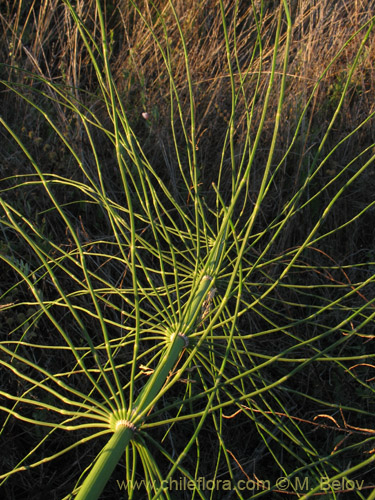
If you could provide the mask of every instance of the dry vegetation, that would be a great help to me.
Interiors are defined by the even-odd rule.
[[[371,18],[375,5],[372,1],[337,1],[291,1],[293,29],[282,129],[278,139],[275,163],[282,158],[289,145],[302,111],[317,81],[322,80],[311,101],[291,153],[283,166],[285,175],[275,188],[273,207],[269,207],[271,217],[283,206],[285,196],[300,185],[311,165],[328,124],[340,99],[348,72],[361,42],[361,36],[355,36],[356,30]],[[163,15],[164,26],[150,2],[138,2],[144,19],[135,13],[129,2],[123,1],[115,8],[110,1],[107,5],[106,16],[112,52],[111,60],[114,77],[122,94],[129,121],[150,161],[171,178],[171,189],[175,189],[175,150],[170,131],[171,110],[169,78],[159,50],[150,29],[162,41],[164,29],[169,43],[169,55],[185,121],[189,123],[189,100],[182,43],[168,2],[156,2],[156,6]],[[22,1],[1,4],[2,39],[1,44],[3,61],[72,87],[79,98],[100,115],[100,103],[96,98],[96,85],[88,54],[63,4],[57,0],[45,0],[39,3]],[[195,105],[197,160],[204,188],[207,192],[223,155],[217,144],[223,144],[231,113],[231,94],[226,52],[218,3],[214,0],[206,2],[174,2],[186,38]],[[240,95],[234,119],[235,133],[235,153],[238,157],[243,150],[247,124],[244,110],[254,107],[251,128],[256,132],[262,108],[262,97],[268,84],[274,37],[279,7],[278,2],[241,2],[237,12],[232,1],[225,1],[225,6],[235,79],[239,79],[238,66],[243,74],[254,75],[247,78],[244,95]],[[325,147],[328,151],[350,131],[355,129],[374,109],[374,75],[375,39],[371,37],[349,85],[347,97]],[[61,146],[52,143],[39,118],[7,92],[1,92],[2,116],[11,123],[15,120],[25,139],[34,141],[37,154],[51,164],[56,171],[70,167],[56,158],[61,158]],[[361,152],[375,140],[371,121],[333,155],[317,179],[320,186],[326,183],[348,159]],[[82,128],[57,105],[51,112],[57,117],[70,140],[85,153]],[[257,155],[257,163],[261,168],[267,156],[278,98],[275,93]],[[97,18],[93,0],[77,3],[77,11],[95,34]],[[23,160],[16,157],[9,146],[1,151],[3,174],[14,174]],[[360,232],[346,249],[340,241],[340,250],[347,254],[364,246],[371,247],[372,240],[363,241]],[[371,197],[371,179],[362,178],[357,197],[358,205]],[[254,23],[253,8],[259,13],[261,6],[264,11],[261,26]],[[257,29],[262,33],[263,46],[254,54]],[[14,71],[3,67],[2,78],[15,77]],[[183,152],[185,138],[181,135],[177,140]],[[141,112],[147,112],[150,118],[146,123]],[[352,41],[341,51],[343,43],[352,37]],[[254,168],[254,194],[258,185]],[[282,68],[282,50],[280,50],[280,73]],[[111,162],[103,150],[104,161]],[[223,162],[229,163],[229,151]],[[257,94],[257,103],[251,98]]]

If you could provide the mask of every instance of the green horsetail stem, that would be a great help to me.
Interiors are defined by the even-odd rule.
[[[114,432],[112,436],[100,453],[96,462],[84,482],[76,497],[76,500],[97,500],[104,488],[125,449],[129,444],[137,428],[133,421],[137,422],[137,415],[139,415],[150,405],[154,402],[156,402],[157,396],[178,359],[182,350],[187,344],[187,338],[181,334],[172,337],[168,348],[159,362],[158,366],[141,392],[135,402],[131,417],[131,421],[125,418],[121,418],[121,415],[113,415],[114,424],[112,425]],[[125,417],[126,410],[123,410],[123,417]],[[139,419],[140,423],[143,419]]]
[[[142,424],[143,416],[147,413],[148,409],[156,403],[159,393],[178,360],[183,349],[187,347],[189,334],[194,331],[205,298],[212,287],[214,281],[211,275],[205,274],[202,278],[191,302],[187,304],[187,311],[180,328],[170,334],[168,346],[158,365],[136,400],[130,415],[127,417],[125,409],[113,415],[111,425],[114,431],[113,435],[100,453],[93,467],[83,483],[77,495],[75,500],[97,500],[111,476],[113,471],[137,429]],[[208,271],[218,270],[223,253],[226,232],[226,228],[222,228],[220,239],[216,241],[210,253],[207,266]]]
[[[113,471],[120,459],[125,449],[128,445],[134,433],[134,426],[125,420],[119,420],[116,426],[113,434],[110,439],[101,451],[94,466],[83,483],[76,497],[76,500],[94,500],[98,499]]]

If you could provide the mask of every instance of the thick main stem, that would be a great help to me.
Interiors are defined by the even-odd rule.
[[[160,360],[158,365],[136,400],[133,406],[131,420],[125,420],[125,408],[122,414],[116,415],[114,433],[99,455],[97,460],[84,482],[77,495],[75,500],[97,500],[104,488],[118,462],[133,436],[137,426],[141,425],[143,417],[157,400],[159,394],[171,371],[177,362],[182,351],[188,345],[188,335],[194,330],[204,300],[213,284],[211,273],[216,274],[222,258],[227,229],[227,222],[222,227],[220,240],[216,241],[210,255],[206,269],[209,273],[202,277],[184,316],[181,327],[182,331],[176,331],[171,334],[169,346]]]
[[[127,420],[118,420],[114,433],[102,450],[94,466],[85,480],[76,497],[76,500],[97,500],[102,492],[113,471],[133,436],[136,426]],[[166,378],[177,361],[180,354],[185,345],[184,337],[177,336],[171,343],[170,347],[166,352],[161,360],[158,367],[152,375],[135,402],[134,409],[134,414],[140,414],[156,397],[165,382]]]
[[[83,483],[76,497],[76,500],[94,500],[98,499],[113,471],[120,459],[125,449],[128,445],[132,437],[134,432],[132,428],[124,425],[125,426],[119,426],[101,452],[94,466]]]

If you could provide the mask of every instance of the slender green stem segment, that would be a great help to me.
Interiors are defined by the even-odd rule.
[[[136,400],[132,412],[135,416],[131,420],[138,423],[142,421],[142,417],[150,407],[154,405],[157,399],[157,397],[169,374],[178,360],[182,350],[188,345],[188,338],[179,333],[176,333],[171,335],[171,343],[162,357],[156,369]]]

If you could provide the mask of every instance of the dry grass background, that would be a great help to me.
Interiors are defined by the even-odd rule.
[[[127,0],[117,2],[103,2],[112,50],[111,61],[114,77],[120,90],[129,121],[150,162],[163,178],[170,179],[170,190],[178,191],[175,147],[171,133],[171,109],[169,76],[150,28],[167,49],[166,30],[172,69],[184,116],[189,124],[190,108],[184,54],[180,36],[168,0],[136,1],[145,19],[137,15]],[[78,99],[99,116],[103,107],[88,55],[66,8],[60,0],[25,1],[0,2],[0,49],[2,62],[20,67],[72,88]],[[175,0],[174,4],[186,39],[194,94],[196,127],[197,161],[202,183],[202,193],[209,197],[211,183],[217,180],[217,166],[222,160],[230,175],[230,148],[221,156],[232,108],[226,49],[218,0]],[[274,160],[278,164],[287,150],[304,107],[318,79],[342,47],[375,12],[375,0],[290,0],[293,28],[284,112]],[[269,77],[278,12],[281,7],[278,1],[240,1],[237,13],[232,0],[224,0],[233,63],[249,74],[236,108],[234,141],[236,154],[239,158],[243,151],[247,127],[245,110],[254,106],[251,128],[255,136]],[[270,202],[262,207],[262,220],[270,221],[303,182],[342,93],[346,77],[361,42],[358,35],[346,46],[324,75],[305,115],[297,139],[282,166],[283,174],[274,186]],[[1,116],[21,133],[22,139],[46,170],[73,178],[82,174],[69,162],[64,149],[45,126],[38,114],[6,90],[0,89]],[[354,73],[343,107],[325,146],[327,152],[375,110],[375,40],[373,34]],[[373,215],[370,210],[349,232],[341,231],[328,247],[312,253],[311,262],[322,266],[331,264],[333,259],[343,265],[356,253],[375,261]],[[327,183],[340,168],[375,142],[375,128],[371,120],[332,156],[316,178],[315,190]],[[330,222],[334,227],[348,219],[374,199],[375,175],[368,169],[355,185],[349,202],[343,198]],[[57,103],[49,110],[89,166],[92,153],[80,124]],[[254,199],[269,149],[278,99],[276,93],[271,102],[265,129],[259,147],[247,195],[250,200]],[[15,149],[7,137],[1,136],[0,169],[2,177],[31,171],[22,154]],[[93,33],[98,29],[95,1],[76,0],[77,11]],[[112,181],[114,197],[118,186],[110,150],[97,135],[103,172]],[[285,249],[299,243],[299,226],[295,219],[278,244]],[[54,490],[54,498],[58,498],[57,477],[33,487],[34,497]],[[0,70],[2,79],[11,78],[29,86],[31,79],[4,65]],[[22,445],[22,439],[32,440],[35,436],[25,436],[21,427],[16,427],[14,448]],[[35,200],[31,191],[20,203],[38,204],[38,210],[43,211],[43,199]],[[176,125],[178,143],[183,159],[185,139],[181,129]],[[81,221],[82,231],[95,232],[102,230],[88,221]],[[267,453],[264,448],[252,454],[267,467]],[[261,33],[263,44],[261,54],[254,52],[258,29]],[[60,486],[63,490],[76,473],[73,467]],[[311,217],[298,221],[302,225],[311,225],[314,219],[313,203]],[[264,12],[260,27],[254,21],[254,8],[257,13]],[[178,192],[182,204],[190,204],[187,194]],[[66,228],[56,227],[56,231],[64,242]],[[370,151],[354,167],[368,160]],[[283,52],[281,48],[279,66],[281,74]],[[156,10],[163,14],[164,27]],[[143,111],[150,115],[147,121],[142,116]],[[344,279],[342,273],[332,279]],[[235,79],[240,79],[239,72],[235,70]],[[39,91],[35,81],[33,91]]]
[[[151,32],[166,46],[163,30],[167,32],[171,65],[184,116],[189,124],[189,99],[182,42],[168,1],[138,2],[144,19],[135,13],[128,1],[106,3],[106,19],[112,51],[111,61],[115,79],[121,92],[130,123],[152,163],[171,179],[171,190],[176,186],[176,156],[170,130],[171,112],[169,77],[159,49]],[[87,53],[65,6],[58,0],[44,0],[37,2],[20,0],[1,3],[1,57],[4,62],[17,65],[73,88],[77,96],[99,115],[102,103],[96,98],[96,83]],[[196,126],[197,160],[204,190],[208,191],[215,177],[222,153],[217,144],[223,144],[231,112],[230,80],[219,5],[216,0],[202,2],[190,0],[174,2],[185,35],[193,84]],[[313,2],[299,0],[290,2],[293,21],[293,31],[282,127],[278,138],[275,162],[282,158],[289,145],[302,111],[318,79],[342,46],[374,14],[375,1],[339,1],[317,0]],[[235,135],[235,152],[238,158],[243,151],[247,126],[245,111],[253,106],[252,96],[257,95],[251,127],[255,135],[260,118],[262,100],[268,83],[279,2],[269,1],[240,2],[237,12],[232,1],[225,0],[225,7],[235,78],[241,78],[234,65],[239,64],[242,74],[249,73],[245,85],[245,96],[240,96],[234,119]],[[304,178],[340,98],[348,71],[361,42],[361,36],[356,36],[335,60],[323,78],[311,102],[292,150],[283,165],[284,175],[276,187],[269,216],[275,214]],[[374,110],[375,97],[373,61],[375,57],[375,41],[372,37],[354,74],[341,112],[326,146],[327,151]],[[57,170],[70,168],[56,159],[62,156],[61,146],[52,143],[38,116],[3,90],[1,94],[2,113],[5,120],[15,121],[26,137],[35,143],[34,150]],[[345,162],[374,141],[374,129],[370,121],[359,133],[334,155],[319,176],[318,182],[323,186]],[[85,154],[82,126],[70,118],[66,111],[57,105],[52,111],[73,143]],[[261,171],[266,160],[271,138],[278,97],[274,94],[256,161]],[[76,1],[78,12],[94,33],[98,28],[94,1]],[[1,154],[3,172],[11,174],[15,172],[18,160],[6,145]],[[357,203],[366,202],[371,193],[369,179],[362,178]],[[258,29],[262,36],[262,51],[253,52]],[[185,139],[180,127],[177,140],[183,152]],[[263,13],[261,26],[255,23],[254,10],[259,15],[262,9]],[[2,68],[2,77],[14,77],[14,71]],[[254,168],[254,189],[247,194],[256,194],[257,172]],[[279,70],[281,69],[284,38],[281,44]],[[224,159],[230,172],[229,149]],[[161,24],[156,8],[161,12],[166,25]],[[146,122],[141,112],[147,112],[151,118]],[[103,147],[103,161],[110,162]],[[358,234],[359,247],[365,243]]]

